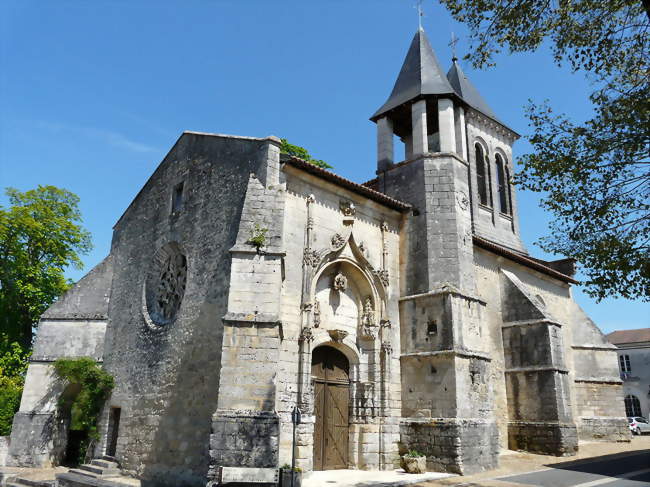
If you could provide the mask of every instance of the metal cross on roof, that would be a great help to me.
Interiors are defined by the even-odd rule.
[[[421,31],[422,27],[422,17],[424,16],[422,8],[422,0],[418,0],[416,6],[413,7],[416,8],[418,12],[418,22],[419,28]]]
[[[459,39],[454,34],[452,30],[451,36],[451,40],[448,46],[450,46],[452,50],[452,60],[455,61],[458,59],[456,55],[456,44],[458,43]]]

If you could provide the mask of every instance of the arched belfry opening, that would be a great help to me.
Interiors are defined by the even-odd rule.
[[[312,365],[311,369],[314,391],[314,417],[315,415],[313,464],[315,470],[344,469],[348,467],[349,445],[350,364],[348,359],[342,352],[331,346],[324,345],[316,348],[312,354]]]
[[[405,161],[429,152],[457,152],[456,139],[462,140],[462,134],[456,134],[461,124],[456,124],[454,111],[460,108],[454,106],[455,91],[443,71],[423,30],[419,29],[413,39],[393,89],[388,99],[370,119],[377,123],[378,171],[384,171],[390,168],[394,161],[395,153],[393,141],[394,134],[404,143]]]

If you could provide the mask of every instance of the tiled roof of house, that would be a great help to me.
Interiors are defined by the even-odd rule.
[[[640,328],[642,329],[619,330],[609,333],[606,337],[611,343],[616,344],[634,343],[643,342],[650,342],[650,328]]]

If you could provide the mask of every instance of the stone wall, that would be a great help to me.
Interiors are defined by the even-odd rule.
[[[500,211],[495,154],[499,153],[508,167],[510,175],[514,176],[514,168],[512,150],[512,146],[515,140],[511,132],[502,128],[493,121],[474,110],[470,108],[466,112],[468,150],[471,170],[472,206],[474,232],[480,236],[518,250],[526,250],[520,238],[520,233],[516,190],[514,186],[510,187],[512,215],[505,214]],[[477,142],[481,144],[489,161],[489,180],[488,191],[491,191],[492,206],[484,206],[479,204],[478,183],[476,176],[476,159],[475,146]]]
[[[208,470],[212,416],[217,408],[223,337],[222,318],[227,312],[231,265],[230,250],[236,241],[245,195],[252,173],[258,178],[272,177],[268,170],[269,148],[276,140],[184,133],[115,226],[111,252],[115,265],[105,363],[107,370],[115,376],[116,387],[105,411],[102,428],[106,433],[110,406],[122,408],[116,454],[125,469],[156,485],[204,485]],[[176,249],[185,257],[187,278],[181,303],[174,318],[162,324],[154,323],[147,299],[149,277],[155,290],[160,270],[157,263],[161,249]],[[102,454],[106,445],[104,441],[97,451]]]
[[[11,440],[10,436],[0,436],[0,466],[5,466],[7,461],[9,449],[10,441]]]
[[[427,470],[469,475],[473,473],[492,469],[498,467],[498,454],[499,450],[497,429],[495,422],[470,419],[438,419],[432,418],[424,420],[407,419],[402,421],[400,425],[402,441],[401,455],[412,449],[427,455]]]

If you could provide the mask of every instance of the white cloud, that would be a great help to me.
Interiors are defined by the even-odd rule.
[[[120,133],[110,130],[59,123],[40,121],[38,125],[48,130],[55,132],[64,132],[79,136],[79,135],[102,140],[106,143],[115,147],[121,148],[135,152],[143,153],[158,152],[158,149],[147,144],[135,141]]]

